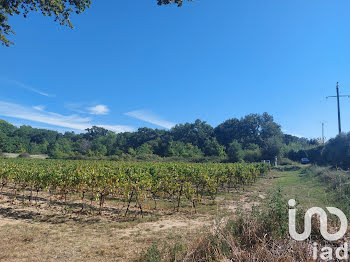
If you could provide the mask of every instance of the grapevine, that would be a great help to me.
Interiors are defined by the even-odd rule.
[[[186,200],[190,202],[194,209],[205,196],[214,199],[220,190],[227,190],[252,183],[269,170],[269,165],[261,163],[237,163],[233,164],[209,163],[149,162],[119,162],[107,161],[39,160],[17,159],[0,159],[0,194],[5,186],[11,185],[13,189],[12,195],[15,200],[20,190],[24,196],[25,192],[29,192],[28,199],[37,201],[38,193],[44,191],[50,194],[50,205],[52,195],[60,195],[66,205],[69,195],[79,195],[84,210],[85,196],[90,195],[90,204],[97,200],[99,204],[99,213],[101,214],[106,198],[122,199],[126,204],[124,216],[128,215],[131,203],[134,202],[142,217],[144,213],[143,205],[145,200],[150,200],[154,202],[154,209],[157,209],[157,199],[172,201],[175,210],[180,210],[182,201]]]

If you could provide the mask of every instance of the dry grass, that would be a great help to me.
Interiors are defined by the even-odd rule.
[[[122,222],[104,221],[100,221],[95,223],[87,222],[65,221],[64,223],[58,222],[57,224],[50,222],[35,222],[29,219],[24,220],[20,219],[5,219],[0,227],[0,261],[129,261],[138,256],[140,251],[148,247],[156,239],[159,241],[171,240],[171,239],[188,232],[194,234],[207,223],[206,220],[200,218],[188,219],[179,215],[175,215],[164,219],[162,218],[155,222],[146,222],[142,221],[126,222],[121,225]]]
[[[330,204],[335,207],[337,202],[332,202],[331,198],[322,199],[328,187],[314,181],[316,180],[303,176],[303,169],[291,170],[286,172],[274,171],[267,177],[258,183],[256,188],[250,187],[245,193],[241,195],[241,199],[247,197],[252,202],[265,198],[267,189],[274,185],[283,185],[285,192],[277,191],[267,197],[263,205],[253,209],[253,213],[247,211],[242,203],[241,214],[234,216],[224,216],[217,219],[211,230],[195,238],[174,256],[174,244],[164,247],[154,244],[140,256],[139,261],[146,262],[158,262],[162,261],[173,262],[177,261],[190,262],[210,261],[265,262],[300,262],[315,261],[312,257],[313,248],[312,243],[318,242],[318,255],[324,245],[333,248],[333,257],[335,254],[335,250],[345,242],[350,242],[350,229],[343,239],[337,242],[328,242],[324,240],[319,231],[320,226],[317,219],[313,219],[311,236],[307,241],[299,242],[290,238],[288,231],[288,212],[287,199],[296,195],[304,202],[298,208],[297,232],[303,232],[303,220],[302,209],[310,208],[307,203],[314,205],[323,204]],[[335,232],[337,226],[335,221],[329,221],[329,232]],[[317,262],[324,261],[318,256]],[[237,205],[232,210],[237,211]],[[226,203],[232,201],[228,199]],[[332,261],[337,261],[335,257]]]
[[[220,226],[216,227],[214,231],[203,236],[193,243],[187,251],[181,261],[187,262],[212,261],[235,261],[240,262],[261,261],[288,261],[293,262],[310,261],[310,247],[307,243],[295,241],[288,238],[272,238],[273,233],[268,230],[264,224],[253,217],[245,216],[244,219],[230,220]]]
[[[124,216],[125,208],[125,203],[116,199],[107,200],[102,214],[98,216],[98,202],[91,205],[89,200],[85,201],[83,211],[80,196],[68,195],[67,204],[61,196],[53,196],[50,203],[48,194],[44,192],[34,193],[33,200],[29,201],[30,191],[18,192],[16,199],[13,198],[13,190],[9,187],[5,188],[0,196],[0,261],[133,261],[140,257],[140,253],[155,242],[161,245],[175,246],[170,256],[176,253],[176,249],[181,250],[196,237],[207,233],[212,226],[214,220],[218,213],[229,215],[239,207],[248,211],[264,197],[264,192],[254,186],[245,188],[245,191],[235,191],[223,193],[214,201],[210,199],[204,199],[197,209],[196,214],[189,203],[184,202],[179,212],[173,211],[172,203],[165,201],[157,203],[157,210],[153,209],[155,204],[151,201],[144,203],[144,215],[142,219],[137,208],[133,203],[128,216]],[[258,183],[263,183],[268,179],[262,179]],[[180,247],[177,243],[182,243]]]
[[[243,218],[233,219],[228,221],[222,225],[217,225],[213,231],[202,236],[192,243],[192,244],[186,251],[180,260],[170,260],[165,257],[164,261],[174,261],[191,262],[210,261],[265,262],[269,261],[274,262],[307,262],[311,261],[318,262],[325,261],[320,258],[321,248],[325,246],[332,248],[333,252],[333,257],[332,261],[343,261],[335,258],[335,250],[346,242],[349,243],[350,239],[350,227],[343,238],[335,242],[331,242],[325,241],[319,231],[320,226],[318,220],[313,220],[311,237],[306,241],[295,241],[286,234],[280,237],[273,236],[275,228],[266,227],[266,222],[263,217],[257,217],[249,215]],[[313,258],[313,243],[318,243],[317,250],[318,257],[315,261]],[[332,222],[330,222],[328,231],[336,231],[335,227]]]
[[[273,171],[253,185],[238,191],[223,192],[219,194],[216,200],[206,199],[197,207],[197,213],[192,209],[191,204],[184,202],[179,212],[173,211],[173,204],[168,201],[159,201],[155,211],[153,201],[144,202],[144,218],[141,218],[137,207],[133,204],[128,216],[124,216],[126,203],[117,199],[108,199],[101,215],[98,215],[98,205],[96,201],[91,205],[87,195],[83,212],[80,196],[68,195],[67,203],[58,195],[54,196],[50,204],[48,193],[41,192],[30,202],[28,198],[29,192],[19,192],[15,200],[12,196],[12,188],[5,188],[0,197],[0,261],[133,261],[145,256],[140,254],[146,251],[154,242],[161,253],[164,261],[228,261],[227,259],[234,261],[297,261],[288,259],[296,252],[302,255],[306,247],[298,243],[286,242],[282,240],[276,242],[261,235],[262,230],[257,228],[257,222],[250,221],[243,235],[250,236],[245,240],[229,235],[229,226],[237,210],[248,215],[254,206],[258,206],[261,201],[266,201],[267,193],[281,178],[281,172]],[[220,245],[213,245],[216,240],[230,247],[229,255]],[[251,240],[258,241],[255,245],[248,247],[241,244]],[[154,262],[158,260],[148,260]]]
[[[174,235],[188,233],[195,233],[205,225],[209,224],[210,218],[199,214],[195,215],[185,212],[181,213],[161,214],[161,210],[157,215],[148,214],[143,218],[132,213],[126,217],[117,213],[113,213],[114,208],[118,205],[112,202],[107,204],[105,212],[99,216],[96,211],[78,213],[73,207],[69,210],[57,204],[49,207],[42,201],[31,205],[27,203],[22,204],[21,200],[17,200],[13,204],[11,199],[3,197],[0,204],[0,261],[129,261],[138,256],[140,251],[148,247],[154,239],[161,241],[168,240],[169,232]]]

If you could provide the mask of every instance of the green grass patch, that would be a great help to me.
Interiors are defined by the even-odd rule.
[[[278,172],[277,175],[278,179],[274,180],[274,186],[282,188],[284,196],[288,199],[293,198],[297,200],[301,207],[305,208],[309,208],[315,206],[321,207],[332,206],[338,207],[335,199],[335,195],[329,188],[327,184],[321,181],[317,177],[309,176],[305,174],[305,169],[308,167],[303,167],[298,170]]]

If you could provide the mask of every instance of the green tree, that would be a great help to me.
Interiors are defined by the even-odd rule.
[[[172,137],[174,141],[179,141],[184,143],[185,144],[190,143],[195,146],[196,146],[203,151],[204,151],[205,144],[206,140],[213,136],[214,135],[214,131],[213,127],[212,127],[204,121],[198,119],[193,123],[189,123],[176,125],[174,128],[172,128],[170,132]]]
[[[225,121],[215,128],[214,131],[215,136],[219,143],[223,145],[228,148],[229,144],[234,140],[237,140],[241,138],[243,134],[241,134],[240,125],[240,120],[236,118],[234,118]]]
[[[275,159],[275,155],[276,156],[280,157],[282,152],[283,145],[282,140],[282,138],[278,136],[274,136],[269,138],[265,141],[262,154],[264,159],[273,160]]]
[[[92,128],[88,128],[86,129],[87,133],[85,133],[84,137],[89,140],[93,140],[100,137],[107,136],[110,131],[106,129],[101,127],[93,126]]]
[[[322,158],[325,163],[330,164],[335,166],[339,166],[345,168],[350,168],[350,132],[346,134],[343,133],[338,135],[334,138],[329,140],[322,151]]]
[[[115,144],[116,142],[117,136],[115,133],[111,132],[110,132],[105,136],[100,138],[101,143],[106,147],[107,151],[106,155],[115,155],[119,153],[119,150],[116,146],[115,148]]]
[[[75,147],[75,151],[77,151],[82,154],[84,155],[89,153],[89,152],[92,148],[92,142],[86,139],[81,139],[77,141],[74,146]]]
[[[206,156],[214,156],[225,157],[226,155],[225,151],[225,147],[219,144],[215,137],[211,139],[207,139],[204,144],[204,152]]]
[[[184,158],[194,157],[203,156],[203,152],[196,146],[195,146],[190,143],[185,143],[176,141],[170,143],[169,151],[170,155],[171,156],[186,157]]]
[[[271,137],[283,135],[279,125],[275,123],[273,117],[266,113],[261,114],[250,114],[240,119],[235,118],[227,120],[215,128],[214,133],[219,143],[227,147],[235,139],[245,147],[249,144],[256,144],[262,147],[267,139]]]
[[[14,150],[11,142],[11,138],[10,138],[5,134],[1,132],[0,133],[0,148],[1,152],[13,152],[13,150]]]
[[[65,158],[71,155],[72,155],[72,147],[71,143],[68,139],[64,138],[62,138],[58,140],[55,143],[48,146],[48,153],[50,157],[57,158]]]
[[[240,143],[236,141],[233,141],[229,146],[227,150],[227,154],[228,158],[231,162],[238,162],[242,160],[243,158],[243,152],[242,147]]]
[[[248,162],[258,161],[263,157],[267,159],[274,159],[275,155],[287,156],[294,160],[300,158],[299,150],[307,150],[317,145],[317,139],[315,141],[283,134],[278,124],[274,122],[273,117],[268,114],[251,114],[239,119],[235,118],[226,121],[215,128],[203,121],[197,120],[193,123],[180,124],[169,130],[163,130],[147,128],[140,128],[135,132],[114,133],[103,128],[94,126],[79,134],[72,132],[59,133],[55,131],[34,128],[25,125],[18,128],[5,121],[0,121],[0,151],[12,153],[20,152],[37,153],[47,153],[59,155],[63,152],[65,156],[79,156],[84,155],[99,156],[124,155],[135,156],[152,154],[164,157],[176,156],[180,157],[203,156],[217,156],[225,159],[229,150],[230,144],[234,141],[240,144],[244,154],[238,156],[238,161],[243,159]],[[232,157],[232,153],[230,158],[236,161],[237,157]]]
[[[262,141],[266,141],[268,139],[272,137],[279,137],[279,139],[283,139],[283,133],[282,133],[280,125],[275,122],[273,116],[272,116],[265,112],[264,114],[260,116],[260,136]]]
[[[259,146],[255,144],[248,144],[244,151],[244,156],[243,158],[245,162],[258,162],[260,159],[261,161],[262,154],[261,150]]]
[[[144,144],[137,148],[136,151],[136,155],[142,155],[153,154],[152,146],[150,144],[146,143],[144,143]]]
[[[3,120],[0,120],[0,133],[8,135],[12,135],[13,133],[17,128],[17,127]]]
[[[14,30],[12,28],[8,23],[8,17],[15,15],[22,15],[26,18],[30,12],[39,12],[45,16],[54,17],[54,21],[60,22],[60,25],[66,25],[73,29],[73,24],[71,23],[70,18],[72,13],[80,14],[90,7],[91,3],[91,0],[22,0],[0,0],[0,41],[4,46],[9,46],[14,43],[7,38],[10,34],[14,34]],[[179,7],[183,5],[183,0],[157,0],[158,5],[162,5],[175,4],[179,6]],[[194,0],[187,0],[192,1]]]
[[[99,156],[103,156],[107,155],[108,149],[107,151],[107,147],[102,143],[102,138],[100,137],[101,138],[95,139],[92,143],[91,151],[92,150],[93,151],[95,155]]]
[[[8,17],[15,15],[22,15],[26,18],[30,12],[40,12],[45,16],[49,16],[54,17],[54,20],[58,22],[62,25],[66,25],[72,28],[73,26],[70,20],[70,17],[72,13],[78,14],[82,12],[87,8],[90,7],[91,0],[46,0],[0,0],[0,41],[3,45],[8,46],[13,43],[7,39],[7,36],[15,33],[11,27],[8,23]]]

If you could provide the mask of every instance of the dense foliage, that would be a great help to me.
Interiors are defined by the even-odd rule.
[[[310,159],[310,161],[319,165],[330,165],[346,169],[350,169],[350,132],[346,134],[343,133],[334,138],[330,139],[325,145],[321,145],[317,147],[306,150],[300,150],[296,152],[290,152],[288,156],[292,159],[298,160],[302,157],[306,157]]]
[[[125,160],[139,158],[143,160],[157,160],[161,157],[170,157],[174,159],[207,159],[221,161],[227,159],[233,162],[239,161],[254,162],[264,159],[272,159],[276,156],[286,155],[291,150],[296,151],[310,147],[318,142],[283,134],[278,124],[274,122],[273,117],[265,112],[263,115],[255,114],[248,115],[240,119],[235,118],[227,120],[215,128],[200,120],[194,122],[177,125],[170,130],[164,130],[145,128],[140,128],[136,132],[114,133],[100,127],[87,128],[86,133],[76,134],[72,132],[67,132],[63,134],[53,131],[33,128],[29,126],[16,127],[5,121],[0,120],[0,151],[10,153],[48,154],[53,158],[81,158],[92,157],[96,158],[111,157]]]
[[[80,13],[90,6],[92,0],[56,0],[52,1],[32,0],[0,0],[0,42],[5,45],[8,46],[13,43],[7,39],[6,35],[8,35],[14,32],[10,25],[9,25],[7,21],[9,16],[18,15],[22,15],[27,18],[28,13],[33,11],[42,13],[45,16],[51,16],[62,25],[67,25],[72,27],[72,23],[70,21],[70,17],[71,13]]]
[[[104,201],[108,196],[123,200],[128,203],[126,210],[127,214],[131,201],[135,201],[142,215],[142,204],[145,199],[168,199],[174,203],[174,207],[179,208],[182,200],[187,199],[195,207],[204,195],[214,199],[220,188],[230,188],[252,183],[261,175],[269,169],[269,165],[260,163],[254,164],[204,164],[133,162],[91,161],[47,160],[3,159],[0,163],[0,172],[1,192],[4,186],[11,184],[14,189],[14,196],[20,191],[24,192],[29,191],[32,200],[32,193],[44,190],[51,194],[60,194],[66,199],[68,194],[77,194],[82,195],[82,201],[87,194],[91,200],[98,199],[100,204],[100,211],[103,207]]]
[[[235,118],[227,120],[215,128],[200,120],[190,123],[180,124],[167,131],[163,130],[147,128],[139,128],[136,132],[114,133],[100,127],[87,128],[86,133],[77,134],[73,132],[67,132],[63,134],[53,131],[26,126],[16,127],[5,121],[0,120],[0,152],[11,153],[49,154],[53,158],[81,158],[92,157],[96,158],[111,157],[125,160],[138,158],[142,160],[157,160],[161,157],[170,157],[174,159],[206,159],[220,161],[227,159],[233,162],[239,161],[254,162],[264,159],[272,159],[276,156],[286,155],[291,150],[297,151],[317,145],[317,141],[305,139],[283,134],[280,127],[269,114],[265,113],[263,115],[255,114],[248,115],[240,119]]]
[[[59,22],[62,25],[68,25],[69,27],[73,27],[70,18],[71,14],[74,13],[78,14],[82,12],[91,5],[91,0],[52,0],[48,1],[38,0],[0,0],[0,43],[6,46],[13,44],[7,37],[9,35],[15,33],[11,27],[8,23],[8,17],[15,15],[23,15],[25,18],[31,12],[39,12],[45,16],[54,17],[54,20]],[[183,0],[157,0],[158,5],[175,4],[182,7]]]

